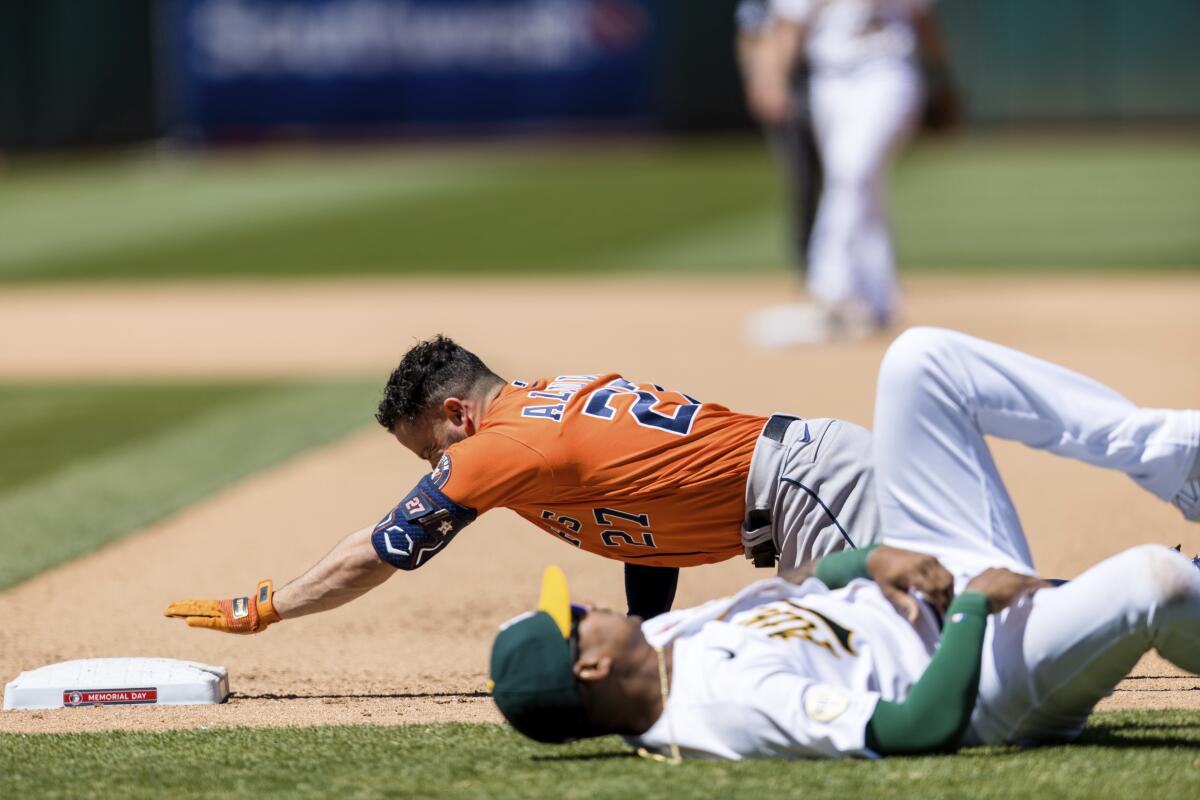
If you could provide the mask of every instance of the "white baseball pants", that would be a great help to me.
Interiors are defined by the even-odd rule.
[[[1071,740],[1080,734],[1093,707],[1125,677],[1143,654],[1153,649],[1177,666],[1200,675],[1200,572],[1184,557],[1160,545],[1144,545],[1122,552],[1090,569],[1060,588],[1044,589],[990,619],[983,650],[977,702],[966,738],[967,744],[1027,744]]]
[[[882,531],[887,543],[936,555],[961,581],[992,565],[1032,574],[1034,569],[1021,524],[984,440],[987,433],[1098,466],[1123,471],[1148,491],[1167,501],[1188,481],[1200,450],[1200,412],[1139,408],[1113,390],[1089,378],[1021,352],[952,331],[933,328],[913,328],[900,335],[886,353],[879,372],[874,429],[875,481]]]
[[[807,284],[810,295],[830,305],[858,302],[883,323],[893,315],[898,299],[895,271],[895,256],[885,208],[885,179],[890,155],[912,127],[921,104],[922,90],[918,70],[906,61],[879,60],[844,72],[822,71],[810,77],[812,119],[822,163],[824,181],[809,250]]]

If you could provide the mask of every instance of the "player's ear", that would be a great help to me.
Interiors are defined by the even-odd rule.
[[[466,416],[464,404],[461,399],[454,397],[448,397],[443,401],[442,408],[444,418],[455,425],[463,425]]]
[[[612,658],[606,654],[596,657],[580,657],[573,666],[573,672],[578,680],[591,683],[603,680],[610,674],[612,667]]]

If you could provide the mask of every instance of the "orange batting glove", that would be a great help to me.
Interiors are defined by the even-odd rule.
[[[226,600],[186,600],[173,602],[163,612],[164,616],[184,619],[189,627],[206,628],[236,634],[250,634],[260,632],[271,624],[282,620],[273,605],[273,583],[268,579],[259,583],[253,596],[244,596]]]

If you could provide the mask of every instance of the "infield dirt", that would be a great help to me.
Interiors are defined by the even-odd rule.
[[[0,594],[0,679],[7,681],[24,669],[71,658],[142,655],[198,660],[228,666],[235,698],[223,706],[192,708],[110,708],[0,714],[0,731],[32,732],[225,726],[497,720],[485,689],[487,650],[496,625],[532,604],[543,565],[563,565],[576,595],[619,608],[623,602],[621,564],[578,553],[504,511],[488,513],[425,569],[396,577],[356,603],[323,615],[287,621],[259,636],[237,637],[193,630],[159,615],[170,599],[246,594],[264,576],[283,583],[310,565],[344,534],[375,522],[423,472],[420,463],[369,422],[372,409],[363,408],[363,432],[250,478],[146,530]],[[889,337],[847,345],[768,353],[748,349],[740,336],[743,318],[757,306],[789,299],[784,279],[693,279],[681,276],[640,279],[405,282],[102,285],[19,288],[0,291],[0,379],[187,379],[364,376],[382,381],[406,346],[437,331],[453,335],[509,378],[604,369],[677,387],[706,400],[761,414],[777,410],[871,423],[875,371]],[[950,326],[1052,359],[1106,381],[1143,406],[1195,406],[1200,403],[1200,276],[1095,279],[1087,276],[1040,278],[910,278],[907,323]],[[1200,549],[1200,530],[1126,479],[1003,442],[994,448],[1044,575],[1068,577],[1128,545],[1154,541]],[[1151,655],[1102,707],[1200,707],[1200,683]],[[683,571],[677,606],[698,602],[765,575],[739,560]]]

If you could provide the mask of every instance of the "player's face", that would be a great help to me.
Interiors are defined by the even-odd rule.
[[[398,422],[393,429],[393,434],[401,444],[435,468],[444,451],[452,445],[465,439],[476,430],[475,418],[483,414],[474,400],[451,397],[444,400],[441,407],[412,422]]]
[[[629,616],[607,609],[584,605],[586,615],[581,618],[576,625],[580,655],[599,652],[617,658],[634,649],[645,640],[641,628],[642,618],[635,616]]]
[[[423,418],[410,423],[402,422],[397,423],[393,430],[393,434],[400,443],[423,460],[435,468],[444,451],[452,445],[466,438],[467,434],[462,425],[458,425],[444,418]]]
[[[639,734],[649,728],[654,720],[646,703],[656,690],[661,690],[659,659],[641,632],[641,619],[605,609],[584,606],[585,615],[580,619],[572,608],[573,635],[577,640],[577,654],[572,669],[579,688],[586,716],[601,729],[616,733]]]

